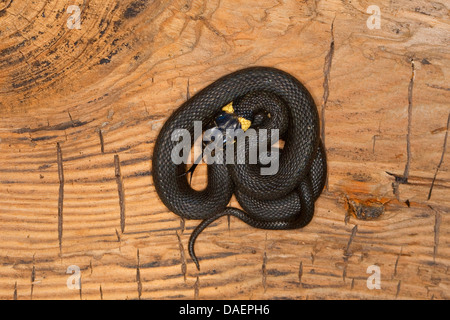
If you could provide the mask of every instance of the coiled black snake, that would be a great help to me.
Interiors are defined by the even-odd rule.
[[[314,212],[314,204],[324,187],[327,173],[325,152],[319,136],[319,117],[314,101],[308,91],[296,78],[281,70],[265,67],[251,67],[230,74],[219,79],[188,100],[169,117],[162,128],[155,143],[153,157],[153,177],[156,190],[163,203],[176,214],[186,219],[196,219],[203,220],[192,233],[189,242],[189,254],[199,270],[199,264],[194,251],[194,242],[201,231],[211,223],[222,216],[229,215],[236,217],[253,227],[264,229],[293,229],[305,227],[312,219]],[[194,130],[194,121],[209,123],[229,102],[234,102],[237,113],[253,115],[257,112],[267,115],[255,128],[276,128],[285,143],[280,152],[278,172],[272,175],[261,175],[257,164],[214,164],[208,165],[207,187],[201,191],[192,189],[186,177],[186,164],[174,164],[171,158],[171,153],[178,141],[172,141],[172,133],[177,129],[186,129],[192,134]],[[228,206],[233,193],[243,210]]]

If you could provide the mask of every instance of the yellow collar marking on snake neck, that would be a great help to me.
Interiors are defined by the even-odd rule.
[[[233,114],[234,112],[233,102],[230,102],[230,103],[222,108],[222,111],[225,111],[226,113]]]
[[[251,125],[251,121],[241,117],[238,117],[238,121],[240,122],[241,126],[241,127],[244,132],[248,130]]]

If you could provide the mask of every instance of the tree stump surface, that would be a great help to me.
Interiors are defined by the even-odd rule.
[[[0,8],[0,299],[450,299],[450,157],[448,144],[450,87],[449,8],[444,1],[397,0],[371,1],[260,0],[247,2],[234,0],[213,1],[79,0],[20,1],[2,0]],[[276,67],[291,73],[307,86],[318,106],[328,159],[329,173],[327,187],[317,202],[314,220],[302,230],[270,231],[255,229],[236,219],[221,218],[202,233],[195,244],[202,270],[198,272],[187,252],[188,237],[199,221],[183,221],[164,206],[153,188],[151,155],[158,132],[167,117],[188,98],[220,77],[238,69],[255,65]],[[370,289],[371,279],[379,268],[380,288]],[[199,187],[205,180],[204,166],[193,181]],[[379,6],[379,16],[367,9],[373,5]],[[78,276],[82,287],[76,287]]]

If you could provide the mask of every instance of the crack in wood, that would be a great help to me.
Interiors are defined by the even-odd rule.
[[[400,198],[400,184],[407,184],[408,182],[410,168],[412,155],[411,148],[411,140],[412,120],[413,98],[413,93],[415,77],[415,66],[414,59],[411,59],[411,75],[408,87],[408,107],[407,111],[408,117],[407,129],[406,140],[407,158],[403,175],[397,175],[386,171],[386,173],[390,175],[395,177],[395,181],[392,184],[393,193],[398,201]]]
[[[117,229],[116,227],[115,232],[116,236],[119,243],[121,242],[121,239],[120,234]]]
[[[428,207],[433,211],[435,215],[434,234],[433,256],[433,263],[436,263],[436,257],[438,252],[439,240],[440,228],[442,220],[441,214],[435,209],[431,206],[429,205]]]
[[[411,59],[411,66],[412,72],[408,88],[408,113],[407,136],[407,158],[403,176],[404,179],[406,184],[408,179],[410,169],[411,159],[412,154],[411,153],[411,134],[412,120],[413,98],[413,92],[415,76],[415,68],[414,59]]]
[[[101,149],[101,153],[103,154],[105,153],[104,146],[104,139],[103,134],[101,128],[99,131],[99,137]]]
[[[180,228],[179,228],[182,235],[184,233],[185,229],[185,219],[182,217],[180,217]]]
[[[380,136],[378,135],[374,135],[372,138],[373,142],[372,147],[372,153],[375,153],[375,149],[376,139]]]
[[[344,266],[342,275],[342,279],[345,284],[345,281],[347,273],[347,262]]]
[[[142,290],[142,284],[140,270],[140,262],[139,249],[137,249],[137,257],[136,274],[136,278],[138,295],[138,299],[141,300]]]
[[[92,259],[91,259],[89,264],[90,274],[91,276],[93,272],[93,270]]]
[[[398,298],[401,288],[401,280],[399,280],[397,286],[396,295],[395,293],[395,298]]]
[[[190,81],[188,77],[187,83],[186,96],[186,100],[189,100],[191,98],[190,91]]]
[[[33,133],[41,131],[62,131],[70,128],[74,128],[82,126],[90,122],[84,122],[77,120],[73,120],[71,119],[70,121],[51,126],[50,125],[39,127],[33,129],[29,128],[22,128],[12,131],[14,133],[20,133],[18,134],[27,133]]]
[[[299,285],[302,285],[303,269],[303,265],[302,260],[299,265],[298,276]]]
[[[400,257],[401,257],[402,253],[402,246],[400,249],[400,252],[397,257],[394,268],[393,278],[395,278],[397,275],[397,269]]]
[[[262,285],[264,289],[264,293],[266,292],[267,288],[267,234],[266,232],[264,246],[263,260],[261,272],[262,280]]]
[[[79,297],[81,301],[82,299],[82,276],[80,272],[79,286],[80,284],[79,293]]]
[[[120,212],[120,220],[121,232],[124,233],[125,227],[125,203],[124,186],[122,177],[121,172],[119,155],[114,155],[115,174],[118,191],[119,200]]]
[[[182,243],[181,238],[177,230],[176,233],[178,241],[180,253],[181,269],[184,279],[185,283],[186,282],[187,268],[187,262],[183,244]]]
[[[334,20],[333,18],[330,31],[331,37],[329,50],[325,58],[323,69],[324,78],[323,87],[324,90],[323,95],[323,103],[321,109],[322,122],[321,133],[322,142],[323,142],[325,146],[325,111],[328,100],[329,94],[329,88],[330,74],[334,52],[335,43],[334,42]]]
[[[438,85],[426,83],[427,86],[435,89],[447,91],[450,91],[450,88],[448,87],[443,87]]]
[[[72,122],[73,125],[74,122],[72,116],[70,112],[71,111],[67,111],[69,117],[71,122]]]
[[[265,249],[263,256],[262,271],[262,284],[264,289],[264,293],[266,292],[267,288],[267,254]]]
[[[198,299],[199,298],[199,294],[200,284],[199,276],[197,276],[196,281],[194,285],[194,299]]]
[[[433,261],[435,262],[438,251],[439,241],[439,237],[441,221],[441,216],[439,212],[435,211],[435,217],[434,236],[434,240],[433,257]]]
[[[430,200],[433,188],[434,188],[435,181],[438,173],[443,162],[445,153],[446,151],[448,138],[448,134],[450,125],[450,113],[449,113],[447,121],[446,132],[444,137],[444,141],[442,151],[441,157],[438,165],[437,165],[435,173],[432,181],[427,199]]]
[[[59,186],[58,209],[58,239],[60,252],[61,254],[62,247],[63,225],[63,212],[64,190],[64,181],[63,160],[62,151],[59,142],[57,144],[57,162],[58,170]]]
[[[344,252],[344,259],[346,262],[351,255],[352,255],[350,251],[350,247],[352,243],[354,238],[356,235],[358,229],[358,225],[355,225],[352,230],[349,240],[347,244],[347,246]]]
[[[31,273],[30,279],[31,283],[30,298],[31,301],[33,298],[34,283],[35,279],[35,255],[33,255],[32,264],[33,262]]]
[[[332,22],[330,31],[331,37],[329,50],[325,58],[323,70],[324,77],[323,88],[324,89],[323,96],[323,103],[321,109],[321,118],[322,122],[321,131],[321,137],[324,148],[326,151],[325,136],[325,112],[328,100],[329,94],[329,88],[330,74],[335,47],[334,36],[334,25],[335,17]],[[328,176],[326,182],[326,188],[328,191]]]

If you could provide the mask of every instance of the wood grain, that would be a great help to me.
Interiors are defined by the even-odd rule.
[[[448,136],[450,91],[449,8],[444,1],[427,2],[418,0],[347,1],[285,0],[236,1],[80,0],[17,1],[3,0],[0,4],[0,299],[387,299],[450,299],[450,181]],[[235,219],[222,218],[202,233],[195,245],[202,269],[198,272],[186,251],[189,235],[199,221],[183,221],[160,202],[153,187],[151,157],[155,139],[167,116],[188,98],[218,78],[240,68],[256,65],[271,66],[286,70],[302,81],[312,94],[320,111],[329,165],[328,187],[317,202],[315,219],[305,229],[293,231],[265,231],[252,228]],[[68,290],[66,270],[71,264],[81,267],[81,290]],[[371,15],[365,11],[370,5],[380,6],[381,29],[368,29],[366,22]],[[380,266],[381,289],[368,290],[368,266]],[[69,5],[78,5],[81,10],[81,29],[68,29]],[[193,180],[199,188],[205,180],[204,167]],[[373,211],[380,213],[375,219],[366,219]]]

